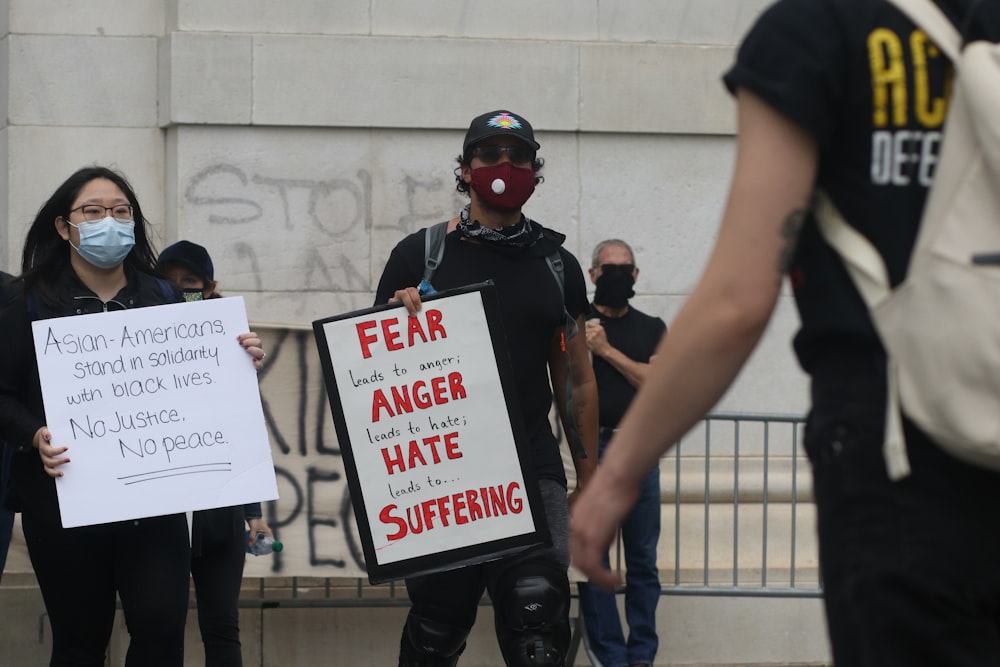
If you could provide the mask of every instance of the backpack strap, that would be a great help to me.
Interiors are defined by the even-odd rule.
[[[847,222],[825,192],[817,189],[813,204],[813,213],[822,236],[841,258],[853,283],[858,290],[870,312],[889,296],[891,289],[887,270],[883,259],[871,242]],[[883,453],[890,479],[897,480],[907,476],[911,472],[906,452],[897,372],[894,361],[887,349],[887,394]]]
[[[427,228],[425,235],[425,254],[424,258],[425,268],[423,276],[418,286],[420,296],[436,293],[431,283],[431,279],[443,259],[445,240],[447,233],[448,221],[444,221]]]
[[[557,249],[545,258],[548,266],[555,278],[560,291],[560,295],[564,308],[564,314],[567,322],[566,335],[566,340],[573,338],[578,332],[578,328],[576,322],[570,315],[568,311],[565,307],[565,276],[564,263]]]
[[[957,69],[962,48],[963,40],[958,30],[936,4],[929,0],[888,0],[894,5],[920,28],[929,35],[934,42],[945,54]]]
[[[845,220],[825,192],[818,189],[813,204],[813,209],[819,229],[828,244],[834,248],[843,261],[853,282],[858,289],[867,307],[871,310],[889,296],[891,290],[887,270],[883,259],[871,242]]]
[[[564,329],[562,333],[561,347],[566,356],[566,367],[567,371],[565,411],[566,419],[566,437],[570,444],[581,458],[586,459],[588,455],[582,443],[572,410],[572,367],[569,356],[567,344],[578,332],[578,326],[576,321],[571,315],[565,305],[565,270],[564,263],[557,249],[545,257],[548,267],[554,276],[560,292],[561,301],[563,305]]]

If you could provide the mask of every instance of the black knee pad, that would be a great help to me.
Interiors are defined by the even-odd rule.
[[[401,640],[400,658],[399,663],[400,667],[455,667],[464,648],[469,629],[433,620],[410,612],[408,616]]]
[[[493,593],[498,641],[507,665],[514,667],[562,666],[570,643],[571,633],[568,618],[570,590],[566,571],[545,563],[526,563],[515,567],[499,579]]]

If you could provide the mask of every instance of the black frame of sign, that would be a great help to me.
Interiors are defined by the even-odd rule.
[[[368,520],[364,487],[359,476],[347,421],[338,388],[337,373],[325,329],[326,324],[343,320],[368,318],[372,315],[403,307],[402,303],[390,303],[317,320],[312,323],[337,436],[342,455],[355,517],[362,545],[369,581],[373,584],[442,571],[491,560],[538,545],[551,545],[551,539],[537,480],[530,462],[529,444],[517,398],[496,289],[491,281],[443,291],[421,298],[425,304],[459,295],[479,292],[497,366],[498,378],[506,404],[506,412],[492,409],[488,415],[498,415],[509,426],[519,461],[527,504],[535,527],[533,531],[504,538],[485,541],[388,563],[379,563]]]

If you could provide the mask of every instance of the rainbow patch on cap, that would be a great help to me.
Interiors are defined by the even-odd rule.
[[[507,113],[501,113],[488,120],[487,125],[493,127],[504,129],[521,129],[522,125],[519,120]]]

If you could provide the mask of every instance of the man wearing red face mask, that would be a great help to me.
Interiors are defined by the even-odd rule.
[[[412,605],[402,633],[399,667],[450,667],[457,664],[475,620],[478,602],[486,590],[493,605],[498,642],[507,666],[562,666],[570,642],[566,480],[558,444],[548,419],[554,398],[567,433],[575,422],[583,449],[573,449],[578,482],[575,493],[584,487],[595,469],[597,442],[597,389],[584,335],[564,336],[570,318],[583,332],[589,307],[582,269],[574,256],[561,247],[565,237],[524,216],[521,209],[540,181],[541,162],[531,125],[521,116],[500,109],[474,118],[468,130],[456,171],[457,190],[470,196],[470,202],[448,225],[442,261],[428,283],[424,283],[426,229],[404,238],[392,252],[381,277],[375,303],[401,301],[412,315],[421,309],[421,294],[492,280],[498,292],[516,391],[552,539],[552,546],[538,547],[486,563],[408,579],[406,585]],[[564,265],[564,286],[562,290],[546,260],[556,254]]]

